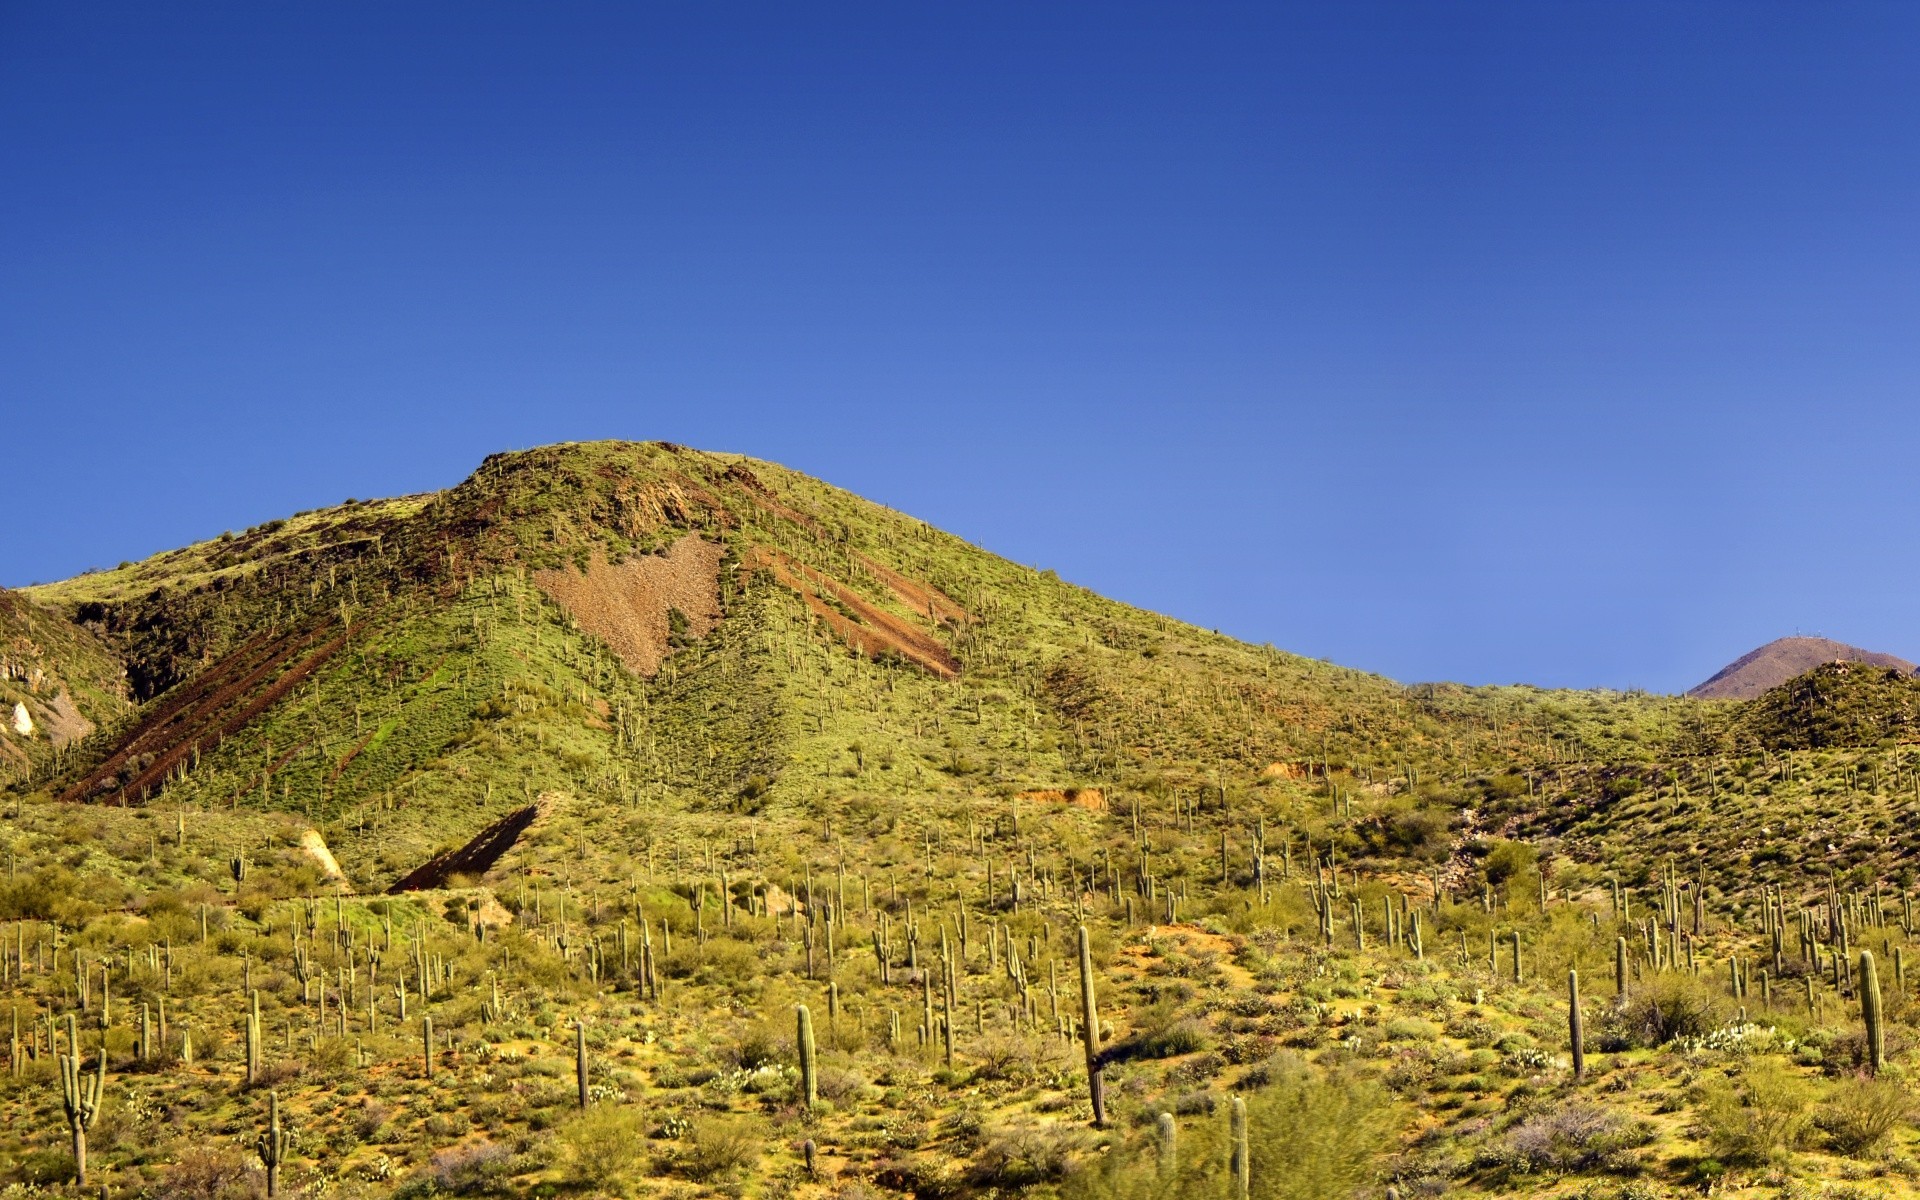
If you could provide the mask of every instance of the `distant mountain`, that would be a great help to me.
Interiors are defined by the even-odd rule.
[[[1752,699],[1823,664],[1835,662],[1859,662],[1896,670],[1911,675],[1920,671],[1914,664],[1892,655],[1869,651],[1830,639],[1798,636],[1776,639],[1739,658],[1687,693],[1691,697],[1705,699]]]

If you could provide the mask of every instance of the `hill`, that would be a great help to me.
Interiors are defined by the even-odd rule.
[[[1906,700],[1862,674],[1758,702],[1397,683],[1132,610],[778,465],[662,444],[592,443],[495,456],[445,493],[333,506],[29,592],[26,612],[50,674],[125,680],[125,709],[6,785],[0,976],[18,1030],[0,1084],[0,1188],[49,1191],[75,1174],[75,1122],[92,1158],[86,1194],[173,1195],[796,1197],[1228,1194],[1243,1102],[1248,1196],[1778,1194],[1781,1179],[1911,1191],[1908,1071],[1919,1031],[1905,985],[1920,759],[1899,741]],[[1864,1029],[1865,948],[1880,957],[1882,1073]]]
[[[1823,664],[1838,662],[1858,662],[1899,671],[1910,676],[1920,670],[1914,664],[1891,655],[1869,651],[1825,638],[1796,636],[1776,639],[1737,659],[1685,694],[1696,699],[1752,699]]]
[[[129,708],[124,672],[115,654],[91,631],[17,593],[0,588],[0,779],[24,778],[53,765],[65,747],[92,732],[99,724],[120,718]]]

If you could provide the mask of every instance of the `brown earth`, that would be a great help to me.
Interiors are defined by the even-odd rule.
[[[1101,812],[1106,811],[1108,806],[1103,790],[1098,788],[1070,788],[1066,789],[1037,789],[1016,793],[1016,799],[1037,802],[1059,803]]]
[[[1829,639],[1814,637],[1786,637],[1770,642],[1741,657],[1686,693],[1690,697],[1704,699],[1750,699],[1824,664],[1835,662],[1861,662],[1896,670],[1909,675],[1920,673],[1915,664],[1891,655],[1869,651]]]
[[[686,619],[690,637],[703,637],[712,630],[720,620],[718,578],[725,547],[690,533],[673,543],[664,555],[637,556],[615,565],[596,555],[585,572],[570,568],[535,572],[535,583],[587,630],[608,643],[630,670],[650,678],[671,651],[669,611],[677,609]]]
[[[1260,777],[1270,779],[1287,779],[1320,778],[1326,776],[1327,772],[1325,765],[1320,762],[1274,762],[1262,769]]]
[[[811,611],[843,641],[868,657],[876,658],[885,653],[894,653],[945,679],[954,679],[960,675],[960,662],[934,635],[883,609],[832,578],[773,549],[755,545],[742,560],[742,572],[766,569],[780,582],[800,595]]]
[[[61,691],[44,709],[41,715],[36,718],[36,723],[42,726],[54,745],[64,745],[81,739],[93,732],[95,725],[80,712],[70,692]]]

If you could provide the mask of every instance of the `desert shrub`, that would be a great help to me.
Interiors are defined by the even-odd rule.
[[[1247,1101],[1254,1200],[1327,1200],[1352,1194],[1372,1179],[1376,1159],[1387,1147],[1398,1126],[1398,1115],[1390,1098],[1381,1086],[1344,1072],[1322,1074],[1293,1056],[1282,1056],[1270,1068],[1271,1084]]]
[[[439,1191],[458,1196],[512,1195],[510,1181],[513,1171],[511,1154],[507,1147],[489,1142],[453,1147],[439,1151],[433,1155],[427,1173]]]
[[[183,1200],[249,1200],[264,1193],[264,1177],[241,1151],[231,1146],[194,1145],[183,1151],[163,1176],[165,1195]]]
[[[1431,808],[1418,808],[1395,813],[1386,819],[1381,834],[1381,849],[1430,861],[1444,858],[1449,847],[1449,815],[1444,811]]]
[[[642,1158],[645,1123],[637,1110],[616,1104],[602,1103],[593,1105],[564,1124],[559,1134],[572,1174],[576,1180],[601,1193],[623,1196],[630,1186]]]
[[[768,1024],[756,1023],[745,1028],[730,1048],[727,1056],[741,1070],[752,1070],[762,1066],[783,1062],[792,1056],[790,1040],[783,1040]]]
[[[968,1182],[980,1187],[1018,1189],[1061,1180],[1066,1176],[1075,1154],[1088,1140],[1081,1131],[1055,1124],[1038,1125],[1022,1123],[994,1129],[984,1139],[966,1173]]]
[[[1821,1103],[1814,1117],[1814,1124],[1825,1133],[1835,1149],[1852,1156],[1864,1156],[1872,1153],[1888,1135],[1912,1114],[1915,1106],[1912,1094],[1899,1082],[1889,1079],[1857,1078],[1843,1082]]]
[[[1822,1061],[1832,1070],[1864,1070],[1868,1066],[1870,1054],[1869,1044],[1863,1028],[1856,1027],[1822,1039]],[[1901,1025],[1889,1020],[1885,1038],[1885,1053],[1889,1059],[1898,1059],[1907,1048]],[[1897,996],[1897,991],[1889,989],[1889,994]]]
[[[827,1065],[821,1067],[818,1074],[817,1087],[820,1097],[837,1104],[856,1096],[866,1088],[867,1080],[858,1070],[843,1066]]]
[[[766,1134],[759,1122],[743,1117],[712,1117],[695,1120],[680,1158],[681,1169],[690,1178],[700,1181],[714,1180],[748,1167],[757,1161],[764,1148]]]
[[[1735,1079],[1715,1078],[1702,1087],[1697,1113],[1705,1138],[1718,1157],[1737,1162],[1763,1163],[1789,1150],[1801,1139],[1807,1126],[1814,1097],[1813,1088],[1797,1074],[1771,1059],[1760,1058],[1748,1061]]]
[[[1531,1115],[1517,1124],[1483,1153],[1482,1165],[1519,1174],[1546,1172],[1630,1171],[1635,1164],[1631,1151],[1652,1141],[1653,1131],[1644,1122],[1632,1121],[1611,1110],[1590,1104],[1573,1103]]]
[[[976,1074],[982,1079],[1024,1082],[1036,1078],[1054,1056],[1053,1043],[1017,1033],[990,1035],[973,1047]]]
[[[1108,1047],[1103,1053],[1103,1058],[1113,1062],[1174,1057],[1205,1049],[1209,1043],[1204,1030],[1196,1021],[1174,1017],[1162,1005],[1142,1012],[1143,1025],[1126,1038]]]
[[[1538,859],[1538,852],[1530,843],[1501,840],[1493,844],[1482,865],[1486,880],[1490,885],[1497,887],[1516,877],[1533,870]]]
[[[1223,1128],[1219,1121],[1181,1121],[1178,1126],[1178,1162],[1172,1171],[1161,1171],[1153,1133],[1145,1132],[1100,1154],[1083,1159],[1060,1185],[1061,1200],[1178,1200],[1189,1195],[1212,1195],[1219,1189],[1218,1162],[1225,1143]]]
[[[1640,1045],[1663,1045],[1676,1039],[1703,1037],[1719,1025],[1720,998],[1707,982],[1689,973],[1663,972],[1644,982],[1631,994],[1624,1021],[1628,1032]]]

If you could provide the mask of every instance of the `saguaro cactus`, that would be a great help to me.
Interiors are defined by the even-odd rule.
[[[1863,1018],[1866,1026],[1869,1073],[1877,1075],[1885,1065],[1885,1035],[1881,995],[1874,958],[1870,951],[1862,950],[1859,956],[1859,985]]]
[[[810,1112],[818,1103],[818,1091],[816,1049],[810,1012],[807,1005],[796,1005],[797,1045],[805,1106]]]
[[[1628,949],[1626,937],[1622,936],[1616,938],[1615,956],[1616,1001],[1623,1001],[1627,994],[1628,968]]]
[[[589,1079],[587,1053],[583,1019],[576,1019],[576,1059],[577,1099],[578,1107],[585,1109],[589,1102]]]
[[[81,1071],[76,1017],[68,1014],[68,1041],[70,1053],[60,1055],[59,1062],[65,1115],[70,1128],[75,1166],[75,1185],[80,1188],[85,1188],[87,1163],[86,1135],[97,1117],[104,1088],[106,1069],[106,1052],[103,1044],[95,1075],[90,1078]]]
[[[1099,1024],[1089,938],[1087,927],[1083,924],[1078,927],[1079,964],[1083,1015],[1083,1038],[1094,1124],[1095,1128],[1104,1128],[1106,1123],[1104,1093],[1099,1052]]]
[[[1162,1179],[1171,1179],[1177,1172],[1178,1167],[1177,1152],[1177,1129],[1174,1115],[1163,1111],[1157,1118],[1156,1129],[1157,1169]]]
[[[433,1078],[434,1064],[433,1055],[433,1040],[432,1021],[430,1015],[422,1015],[422,1039],[424,1076],[427,1081],[431,1082]]]
[[[246,1084],[252,1087],[258,1080],[261,1067],[261,1027],[258,992],[254,991],[251,996],[250,1007],[246,1017],[245,1035],[246,1039]]]
[[[269,1128],[258,1138],[257,1149],[267,1173],[267,1196],[271,1200],[279,1194],[279,1171],[289,1146],[289,1140],[282,1126],[280,1119],[277,1091],[271,1091],[269,1098]]]
[[[1248,1200],[1250,1194],[1251,1174],[1250,1151],[1246,1105],[1242,1097],[1234,1096],[1230,1106],[1230,1164],[1235,1200]]]
[[[1583,1080],[1585,1075],[1584,1040],[1584,1025],[1581,1005],[1577,970],[1570,969],[1568,973],[1568,1012],[1569,1036],[1574,1077],[1576,1081]]]

